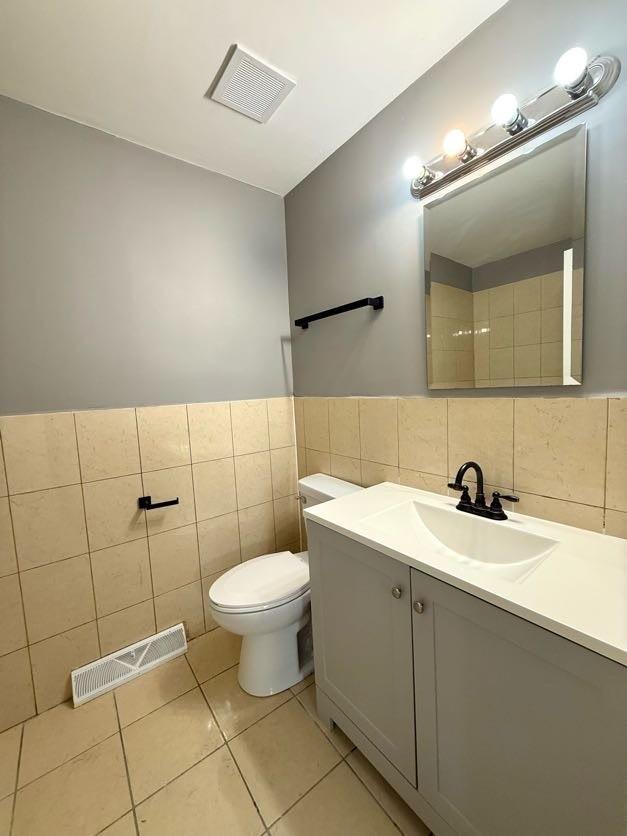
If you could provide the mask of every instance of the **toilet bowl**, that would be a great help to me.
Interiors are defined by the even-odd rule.
[[[210,611],[216,623],[228,631],[242,636],[238,678],[242,688],[253,696],[267,696],[285,690],[308,676],[314,670],[311,638],[308,552],[293,553],[285,551],[261,556],[242,563],[226,572],[211,585],[208,595]],[[299,480],[301,501],[308,507],[361,489],[357,486],[320,473]]]

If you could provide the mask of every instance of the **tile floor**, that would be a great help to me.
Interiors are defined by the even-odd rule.
[[[263,700],[245,694],[237,684],[238,643],[219,628],[191,642],[189,653],[75,710],[67,702],[0,734],[0,836],[86,836],[98,834],[109,836],[208,836],[399,836],[427,836],[429,831],[337,728],[331,734],[318,721],[315,708],[315,688],[311,677],[289,691]]]

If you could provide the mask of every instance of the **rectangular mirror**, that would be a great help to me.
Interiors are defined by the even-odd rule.
[[[521,386],[578,385],[582,383],[583,278],[585,214],[586,127],[581,125],[476,177],[473,181],[425,202],[423,209],[427,337],[428,386],[434,389],[477,388]]]

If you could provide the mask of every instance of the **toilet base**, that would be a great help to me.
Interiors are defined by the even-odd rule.
[[[241,647],[238,677],[240,686],[249,694],[260,697],[273,695],[286,690],[313,672],[313,659],[311,655],[306,659],[299,658],[299,649],[298,634],[310,622],[310,614],[308,611],[300,620],[282,629],[264,634],[244,634]]]

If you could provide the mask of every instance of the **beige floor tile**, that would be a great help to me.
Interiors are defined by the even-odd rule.
[[[153,593],[152,588],[148,543],[147,538],[115,546],[91,553],[91,561],[97,616],[101,617],[126,608],[151,598]]]
[[[106,740],[23,788],[17,794],[13,828],[13,836],[49,836],[54,833],[66,836],[84,836],[98,832],[120,817],[131,808],[131,801],[119,734]]]
[[[138,806],[137,815],[141,836],[246,836],[260,836],[265,829],[242,780],[236,765],[226,747],[222,747]]]
[[[195,496],[196,520],[203,520],[224,515],[236,510],[237,506],[234,464],[232,457],[218,460],[193,464],[192,468]]]
[[[17,570],[17,564],[11,518],[9,507],[9,500],[6,498],[0,498],[0,577],[15,573]]]
[[[110,409],[76,412],[75,414],[82,478],[84,482],[138,473],[140,468],[138,437],[135,410],[131,408],[124,409]]]
[[[195,523],[196,515],[191,465],[174,468],[170,468],[143,474],[143,486],[145,495],[150,495],[154,503],[179,498],[179,504],[151,510],[146,513],[148,533],[152,535]]]
[[[396,398],[367,398],[359,400],[361,451],[361,458],[369,461],[392,466],[398,466],[399,461],[398,454],[399,450],[398,441],[398,402]]]
[[[294,700],[290,700],[231,741],[230,748],[237,763],[266,823],[272,823],[300,798],[339,761],[340,757],[302,707]]]
[[[190,642],[187,657],[197,679],[202,683],[238,663],[241,644],[241,637],[228,632],[221,628],[218,628],[197,638]]]
[[[354,745],[339,727],[335,726],[331,732],[326,725],[319,720],[316,705],[316,684],[312,684],[297,694],[297,698],[327,738],[337,750],[343,758],[354,749]]]
[[[249,695],[238,684],[238,668],[234,667],[215,677],[203,684],[202,688],[208,700],[212,710],[225,737],[229,740],[252,725],[291,698],[292,693],[288,690],[273,696],[260,698]]]
[[[18,575],[14,574],[0,579],[0,656],[16,650],[27,645],[20,586]]]
[[[186,405],[170,405],[166,406],[146,407],[136,409],[142,470],[146,472],[166,468],[171,468],[190,463],[190,449]]]
[[[137,499],[144,494],[140,475],[131,475],[84,484],[84,495],[88,535],[91,550],[97,550],[145,537],[147,533],[145,513],[137,508]]]
[[[314,674],[310,674],[309,676],[304,679],[300,682],[291,687],[291,691],[295,694],[298,694],[305,689],[314,682]]]
[[[106,655],[136,642],[155,633],[156,631],[153,598],[102,618],[98,619],[97,623],[102,655]]]
[[[231,416],[233,437],[234,455],[240,455],[257,452],[269,449],[269,436],[267,404],[265,400],[252,400],[248,401],[237,401],[231,402]]]
[[[270,455],[268,451],[234,457],[238,509],[246,508],[267,502],[272,499],[272,475],[270,463]]]
[[[115,706],[112,694],[107,694],[75,709],[69,701],[60,705],[33,718],[25,723],[18,786],[22,787],[116,733],[118,728]]]
[[[0,734],[0,799],[1,799],[13,793],[15,789],[19,754],[22,735],[22,726],[18,725]]]
[[[198,523],[198,534],[200,555],[201,577],[209,576],[233,566],[241,561],[239,529],[237,511],[225,515],[202,521]]]
[[[272,489],[272,495],[274,499],[289,496],[297,493],[297,478],[296,447],[287,447],[274,450],[271,453]]]
[[[329,412],[328,399],[324,398],[304,398],[304,430],[306,447],[313,450],[324,452],[330,452]]]
[[[197,685],[185,657],[178,657],[163,665],[116,689],[115,695],[121,726],[127,726],[174,699],[192,689]]]
[[[150,561],[154,591],[155,596],[159,595],[193,582],[200,578],[200,566],[198,548],[198,539],[196,525],[194,524],[149,537],[150,555]]]
[[[223,738],[200,690],[196,688],[122,730],[134,801],[136,804],[148,797],[191,766],[204,758],[223,744]]]
[[[257,556],[274,552],[276,548],[276,544],[273,501],[256,506],[240,510],[238,515],[240,534],[241,560],[247,560]]]
[[[32,716],[35,712],[35,706],[28,652],[25,648],[0,657],[0,732]]]
[[[267,400],[270,445],[271,449],[287,447],[295,445],[294,409],[293,405],[293,401],[291,397],[284,397],[282,398],[272,398]]]
[[[42,712],[70,698],[71,694],[71,683],[70,674],[71,670],[99,658],[100,654],[96,622],[94,621],[30,646],[34,684],[38,711]]]
[[[154,599],[157,632],[181,622],[184,622],[187,638],[193,638],[202,635],[205,631],[204,613],[201,584],[200,580],[193,583],[171,591]]]
[[[14,799],[12,795],[0,801],[0,836],[9,836],[10,831]]]
[[[291,809],[271,830],[272,836],[345,836],[349,834],[359,834],[359,836],[398,836],[398,831],[392,822],[359,780],[345,764],[340,764]]]
[[[429,836],[430,830],[370,763],[360,751],[356,750],[347,757],[347,762],[363,782],[400,830],[403,836]]]
[[[136,836],[137,831],[136,830],[134,814],[130,812],[101,832],[100,836]]]
[[[187,404],[192,461],[197,462],[226,458],[233,456],[233,449],[230,407],[229,402],[218,402],[214,403],[205,403]]]

